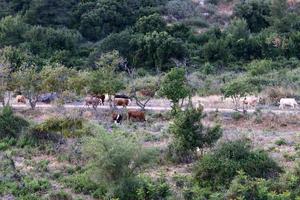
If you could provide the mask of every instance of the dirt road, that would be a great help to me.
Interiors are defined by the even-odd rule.
[[[300,115],[300,109],[293,109],[295,110],[288,109],[284,110],[274,109],[268,108],[270,109],[261,109],[262,114],[263,113],[267,113],[271,112],[275,114],[295,114]],[[217,111],[223,113],[232,113],[236,112],[235,110],[227,108],[216,108],[208,107],[203,110],[206,112],[210,112]],[[159,112],[160,111],[166,111],[171,110],[171,107],[167,106],[149,106],[145,108],[147,109],[146,110]],[[69,109],[73,109],[88,108],[88,107],[82,104],[66,104],[65,103],[64,108]],[[48,109],[56,107],[54,106],[56,105],[46,104],[37,104],[35,109]],[[13,104],[12,107],[18,109],[23,109],[30,108],[28,105],[20,104]],[[103,105],[105,106],[100,106],[96,109],[109,109],[111,108],[107,105]],[[128,106],[127,109],[140,109],[140,107],[136,106]],[[252,113],[256,111],[253,109],[248,109],[247,112]],[[121,108],[123,107],[119,107],[117,108]],[[92,109],[91,106],[90,109]]]

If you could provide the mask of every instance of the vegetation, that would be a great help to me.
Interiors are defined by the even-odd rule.
[[[179,112],[175,117],[173,124],[170,127],[170,133],[174,135],[173,143],[169,145],[170,157],[176,161],[183,162],[190,162],[191,158],[195,157],[196,151],[201,149],[201,151],[205,148],[211,147],[222,135],[222,131],[220,127],[216,126],[212,128],[207,128],[202,125],[201,121],[204,117],[202,111],[197,109],[189,108],[187,110]]]
[[[138,200],[185,199],[193,200],[240,199],[261,200],[300,199],[299,140],[299,116],[292,111],[285,115],[264,111],[277,105],[281,98],[293,98],[298,102],[300,98],[300,2],[293,0],[206,0],[202,1],[186,0],[4,0],[0,2],[0,100],[3,106],[0,113],[0,199],[33,200],[37,199],[58,200],[101,199]],[[133,117],[142,119],[146,116],[147,121],[139,123],[127,121],[128,108],[119,109],[111,104],[115,94],[124,94],[136,101],[131,103],[140,107],[142,111],[136,110]],[[110,110],[77,107],[70,109],[63,104],[68,102],[77,105],[77,99],[82,105],[83,100],[98,101],[97,96],[108,95]],[[237,111],[244,97],[259,94],[262,98],[254,113],[244,114]],[[172,112],[151,112],[145,107],[148,103],[156,107],[157,100],[164,105],[172,104]],[[35,109],[43,97],[52,95],[56,98],[53,105],[46,109]],[[236,111],[229,113],[219,112],[219,108],[234,106],[227,97],[233,100]],[[204,109],[194,108],[192,103],[199,100],[205,103]],[[122,124],[112,124],[112,119],[116,113]],[[242,135],[253,136],[253,144],[248,140],[240,139]],[[15,102],[17,97],[26,98],[26,102]],[[22,103],[28,103],[32,109],[23,109]],[[206,102],[201,100],[205,95],[211,95]],[[203,113],[211,108],[215,111]],[[9,107],[13,102],[14,108]]]
[[[252,177],[263,178],[271,178],[275,176],[281,171],[280,167],[271,159],[270,159],[266,153],[257,151],[252,151],[248,143],[244,141],[232,141],[224,144],[217,148],[212,154],[208,154],[203,157],[195,167],[195,177],[199,184],[203,186],[211,187],[216,190],[219,187],[227,187],[231,182],[236,175],[238,171],[243,171],[248,174]]]

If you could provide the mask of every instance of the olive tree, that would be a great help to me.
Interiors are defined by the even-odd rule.
[[[252,85],[247,81],[247,78],[242,77],[244,78],[239,78],[225,84],[223,88],[221,90],[225,97],[231,97],[235,105],[235,109],[238,110],[239,106],[240,99],[248,94],[250,94],[252,93],[254,89]]]
[[[96,94],[108,94],[109,96],[110,106],[111,104],[111,100],[112,95],[113,95],[122,89],[124,89],[124,82],[123,78],[120,73],[117,72],[119,66],[122,64],[123,60],[119,55],[118,51],[113,51],[102,55],[98,62],[96,62],[97,69],[92,72],[91,73],[91,79],[90,79],[88,88],[91,93]]]
[[[70,77],[72,77],[76,75],[76,71],[68,68],[62,65],[57,64],[55,65],[44,66],[40,73],[42,80],[42,86],[44,91],[46,92],[53,93],[55,92],[62,101],[63,103],[63,99],[65,92],[69,90],[69,85],[68,85]]]
[[[30,66],[32,67],[22,68],[18,71],[14,72],[13,77],[14,82],[17,89],[19,89],[24,96],[29,100],[30,105],[32,109],[35,109],[37,103],[40,95],[43,93],[43,80],[41,74],[37,70],[35,66]]]

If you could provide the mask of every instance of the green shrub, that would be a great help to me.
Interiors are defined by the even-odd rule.
[[[286,145],[287,145],[287,143],[285,139],[282,138],[280,139],[276,141],[275,140],[275,144],[279,146]]]
[[[274,191],[271,183],[274,181],[270,181],[263,179],[258,179],[248,176],[243,172],[239,172],[238,174],[233,180],[228,190],[225,195],[225,199],[248,199],[267,200],[294,199],[290,192],[288,191]]]
[[[90,167],[88,171],[88,177],[93,179],[98,185],[107,185],[108,190],[107,194],[110,198],[115,197],[126,200],[127,199],[133,199],[132,196],[135,192],[139,184],[138,181],[137,176],[141,169],[142,169],[155,158],[156,152],[143,148],[140,143],[137,142],[135,138],[130,136],[130,135],[118,132],[114,132],[109,134],[103,130],[94,137],[87,138],[84,143],[84,154],[87,158],[91,158],[89,163]]]
[[[207,128],[202,125],[201,121],[205,115],[199,109],[189,108],[184,111],[179,112],[175,117],[174,122],[169,129],[170,133],[172,133],[174,137],[173,143],[169,147],[169,155],[174,161],[183,162],[189,162],[191,158],[195,155],[197,148],[202,149],[206,147],[211,147],[222,135],[222,131],[219,125],[212,128]]]
[[[9,137],[9,138],[13,137],[15,138],[19,136],[23,130],[29,126],[29,123],[24,119],[18,116],[15,116],[13,112],[12,108],[8,107],[4,107],[0,115],[0,138],[2,138]]]
[[[14,179],[3,181],[5,180],[0,180],[0,194],[3,195],[7,194],[11,194],[19,200],[37,200],[41,199],[39,196],[40,193],[44,193],[48,191],[50,187],[50,182],[44,179],[34,179],[31,177],[24,177],[19,181]]]
[[[148,199],[155,200],[166,199],[171,194],[170,192],[170,188],[166,181],[164,177],[161,177],[154,181],[150,178],[149,177],[141,176],[140,179],[139,188],[138,186],[137,193],[137,199],[139,200],[143,200]]]
[[[48,200],[73,200],[72,196],[69,194],[63,191],[58,191],[60,192],[55,192],[51,193],[47,199]]]
[[[63,179],[63,183],[64,182],[66,186],[71,188],[77,193],[81,193],[94,196],[95,198],[99,198],[103,197],[106,193],[106,191],[105,186],[97,184],[93,181],[91,180],[87,174],[77,174],[70,176]]]
[[[228,187],[232,180],[237,175],[238,171],[243,170],[244,172],[252,177],[266,178],[270,178],[275,176],[282,171],[275,161],[268,157],[268,156],[265,152],[256,150],[251,150],[249,143],[243,140],[239,140],[237,141],[231,141],[223,144],[219,147],[213,152],[204,156],[195,166],[195,179],[200,185],[213,187],[215,189],[221,187]]]
[[[0,142],[0,151],[4,151],[8,149],[9,145],[8,144],[4,142]]]
[[[238,112],[233,112],[231,115],[232,119],[236,120],[234,121],[238,121],[243,118],[244,118],[244,115],[242,113]]]
[[[30,131],[32,136],[38,140],[43,139],[55,141],[57,141],[63,137],[64,138],[81,137],[85,135],[90,135],[92,131],[92,127],[89,126],[85,124],[84,120],[80,118],[74,118],[74,119],[70,117],[63,118],[59,118],[55,117],[57,118],[51,118],[42,123],[32,127]]]
[[[269,72],[274,68],[274,63],[270,60],[258,60],[260,61],[254,60],[256,61],[252,61],[248,66],[248,70],[249,72],[252,76],[256,76],[268,73]]]

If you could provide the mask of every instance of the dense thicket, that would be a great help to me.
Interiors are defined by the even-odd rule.
[[[93,66],[95,61],[103,53],[114,50],[118,50],[131,66],[153,70],[167,70],[179,63],[183,63],[195,68],[199,68],[208,62],[213,64],[214,70],[244,70],[242,63],[258,59],[282,60],[283,57],[287,59],[299,59],[300,34],[299,11],[299,5],[290,5],[284,0],[265,1],[261,0],[242,1],[235,6],[233,16],[228,26],[223,31],[217,26],[208,27],[208,30],[200,34],[195,33],[195,27],[207,26],[198,4],[188,0],[182,1],[174,0],[170,1],[146,0],[89,0],[85,1],[73,0],[69,1],[63,0],[52,1],[48,0],[28,0],[14,1],[0,1],[0,47],[11,46],[18,52],[29,57],[24,62],[30,60],[37,65],[43,66],[48,63],[60,63],[70,67],[87,68]]]

